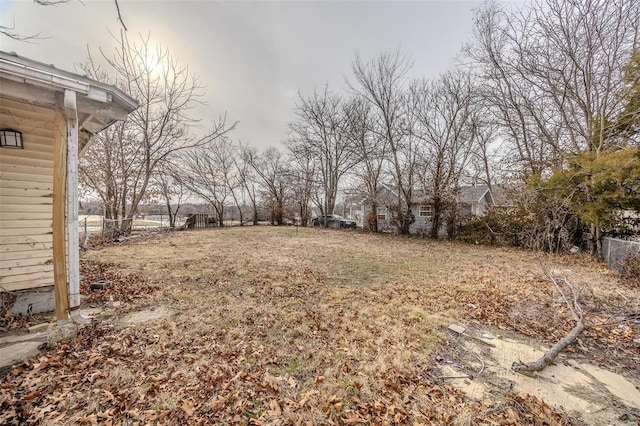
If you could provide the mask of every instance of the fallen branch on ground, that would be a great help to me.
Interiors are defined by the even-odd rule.
[[[565,278],[558,278],[549,273],[545,273],[553,283],[567,306],[576,322],[576,324],[569,334],[561,339],[554,345],[539,359],[533,362],[527,363],[523,363],[520,361],[512,363],[511,369],[516,372],[531,372],[540,371],[553,362],[559,353],[569,345],[575,341],[576,339],[585,328],[583,320],[583,311],[580,304],[580,299],[583,287],[578,287],[570,282]]]

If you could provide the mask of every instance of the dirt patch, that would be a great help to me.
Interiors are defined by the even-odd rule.
[[[604,386],[608,392],[625,405],[634,408],[640,415],[640,383],[631,377],[626,378],[620,375],[597,367],[589,364],[579,364],[579,368],[583,370],[600,384]]]
[[[174,313],[171,310],[163,306],[160,306],[154,309],[137,311],[128,313],[121,319],[121,323],[126,326],[129,326],[141,324],[152,321],[156,321],[170,316]]]
[[[479,340],[451,333],[450,349],[445,351],[441,360],[443,380],[465,391],[467,395],[480,401],[498,392],[510,391],[519,394],[528,394],[546,402],[553,408],[567,413],[579,421],[591,425],[622,425],[635,424],[635,419],[640,418],[640,382],[637,377],[625,377],[620,374],[605,370],[589,363],[579,363],[562,354],[557,361],[540,372],[530,375],[515,373],[510,368],[513,361],[529,362],[537,359],[543,355],[547,348],[537,346],[521,336],[519,341],[511,336],[483,340],[488,344],[482,344]],[[475,330],[474,336],[482,336],[482,330]],[[479,375],[479,363],[484,367]],[[468,374],[473,377],[460,377]]]

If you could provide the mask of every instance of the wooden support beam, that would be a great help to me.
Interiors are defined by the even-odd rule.
[[[79,202],[78,191],[78,119],[76,105],[76,93],[70,90],[65,90],[64,98],[65,106],[65,115],[67,127],[67,204],[68,262],[69,300],[69,307],[72,309],[79,307],[80,303],[79,284],[79,255],[78,206]]]
[[[53,227],[52,225],[54,281],[55,306],[56,318],[59,325],[68,322],[68,301],[65,234],[65,200],[67,136],[67,126],[64,111],[64,99],[61,93],[56,99],[56,105],[54,119],[55,132],[54,137],[53,206]]]

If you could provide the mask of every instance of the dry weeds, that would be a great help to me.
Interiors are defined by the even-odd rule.
[[[639,328],[617,320],[625,311],[638,308],[639,291],[621,287],[603,266],[581,257],[546,257],[521,251],[348,232],[288,228],[248,227],[163,234],[87,252],[83,260],[86,276],[97,277],[93,271],[124,278],[119,286],[157,286],[157,292],[129,299],[125,310],[162,306],[175,314],[165,319],[124,328],[111,316],[82,329],[77,339],[15,367],[0,384],[0,421],[9,424],[274,424],[573,424],[573,420],[530,396],[500,395],[479,402],[467,399],[462,392],[434,379],[434,355],[447,338],[442,329],[453,319],[493,325],[551,342],[571,327],[569,317],[553,293],[539,264],[565,269],[572,279],[592,287],[587,306],[595,323],[577,346],[575,356],[602,358],[602,346],[608,350],[608,368],[629,372],[639,360],[632,350]]]

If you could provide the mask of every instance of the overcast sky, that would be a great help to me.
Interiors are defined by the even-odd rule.
[[[232,138],[263,148],[279,145],[287,136],[287,123],[293,119],[292,111],[298,92],[306,94],[327,84],[336,91],[343,90],[356,51],[364,58],[371,58],[382,52],[399,48],[414,58],[414,76],[433,76],[447,68],[471,34],[472,9],[479,5],[479,1],[436,1],[388,2],[352,1],[240,2],[137,0],[119,0],[122,15],[131,39],[139,34],[150,34],[153,43],[160,43],[199,76],[206,87],[207,108],[198,111],[207,120],[227,111],[228,119],[241,122]],[[108,51],[115,45],[108,30],[117,34],[120,29],[113,0],[73,0],[66,4],[46,7],[35,5],[32,0],[9,1],[0,0],[2,26],[15,26],[16,31],[24,35],[38,33],[47,38],[27,43],[0,37],[0,48],[70,71],[87,57],[87,46],[97,53],[98,47]]]

